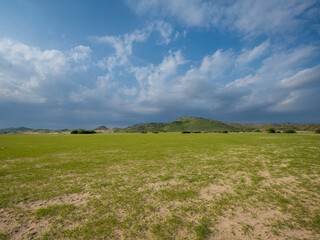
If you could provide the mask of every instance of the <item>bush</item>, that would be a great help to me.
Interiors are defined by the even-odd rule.
[[[160,132],[154,131],[153,132],[154,134],[158,134]]]
[[[320,129],[319,127],[316,131],[315,129],[315,133],[320,134]]]
[[[292,129],[287,129],[282,132],[284,133],[296,133],[296,131]]]
[[[81,130],[80,129],[79,134],[94,134],[97,132],[93,130]]]
[[[255,129],[254,132],[261,132],[261,130],[259,129]]]
[[[276,133],[276,129],[274,128],[270,128],[266,130],[268,133]]]
[[[188,131],[184,131],[180,133],[184,134],[190,134],[192,132]]]
[[[74,130],[70,133],[73,134],[94,134],[97,132],[93,130],[87,130],[81,129],[79,130]]]
[[[201,133],[201,131],[195,131],[192,133]]]
[[[276,133],[281,133],[281,131],[279,130],[277,130]]]
[[[147,132],[143,131],[144,132],[140,132],[143,134],[147,134]]]
[[[225,130],[220,133],[229,133],[227,132],[229,131]]]

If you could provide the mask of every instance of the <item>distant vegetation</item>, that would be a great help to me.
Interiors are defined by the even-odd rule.
[[[71,134],[93,134],[97,133],[97,132],[93,130],[89,130],[79,129],[80,130],[75,130],[71,131]]]
[[[85,131],[94,131],[102,133],[110,132],[119,133],[127,133],[144,132],[146,133],[151,132],[155,133],[172,132],[183,132],[185,131],[193,133],[199,133],[220,132],[224,131],[233,132],[261,132],[265,131],[269,132],[273,129],[271,132],[276,133],[284,132],[288,130],[299,131],[315,131],[320,134],[320,124],[298,124],[292,123],[272,124],[268,123],[258,124],[243,124],[228,122],[224,122],[198,117],[183,117],[171,122],[163,123],[144,123],[138,124],[125,128],[116,128],[110,129],[104,126],[100,126],[92,130],[82,130]],[[12,128],[0,129],[0,134],[21,133],[39,133],[43,134],[50,133],[67,133],[71,131],[67,129],[58,130],[38,129],[34,129],[21,127],[19,128]],[[83,132],[79,134],[87,134],[90,132]],[[75,131],[80,131],[79,129]]]
[[[25,131],[29,131],[33,129],[24,127],[19,127],[17,128],[8,128],[0,129],[0,134],[9,133],[19,133]]]
[[[296,133],[296,131],[292,129],[287,129],[282,132],[284,133]]]
[[[180,133],[185,134],[190,134],[192,132],[188,131],[183,131]]]
[[[214,120],[197,117],[183,117],[174,121],[166,123],[143,123],[131,126],[127,128],[118,129],[114,132],[126,132],[130,133],[139,132],[182,132],[186,131],[191,132],[220,132],[224,131],[233,132],[258,132],[265,131],[271,128],[275,128],[275,134],[277,131],[283,131],[289,129],[303,131],[314,131],[318,128],[320,128],[320,124],[297,124],[293,123],[271,124],[268,123],[255,125],[256,124],[242,124],[226,122],[222,122]]]
[[[269,128],[265,130],[269,133],[276,133],[276,129],[274,128]]]

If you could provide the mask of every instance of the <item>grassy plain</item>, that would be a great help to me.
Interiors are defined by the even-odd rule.
[[[191,134],[172,133],[146,134],[126,134],[74,135],[0,135],[0,239],[268,239],[320,239],[320,135],[309,133],[286,134],[248,133],[233,133],[225,134],[213,133]]]

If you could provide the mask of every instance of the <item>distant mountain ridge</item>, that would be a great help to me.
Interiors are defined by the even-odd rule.
[[[191,131],[221,131],[225,130],[232,131],[253,131],[257,129],[263,131],[269,128],[273,127],[279,130],[291,129],[303,131],[313,131],[320,127],[320,124],[298,124],[292,123],[272,124],[268,123],[258,124],[243,124],[228,122],[224,122],[198,117],[182,117],[171,122],[165,123],[143,123],[134,125],[126,128],[120,129],[116,132],[168,132]]]
[[[19,127],[17,128],[8,128],[0,129],[0,134],[7,133],[17,133],[27,131],[33,130],[30,128],[23,127]]]
[[[225,131],[223,130],[232,131],[253,131],[257,129],[264,131],[269,128],[273,127],[279,130],[293,129],[297,131],[314,131],[319,128],[320,128],[320,124],[312,124],[304,123],[302,124],[290,123],[272,124],[274,123],[251,124],[242,124],[230,122],[223,122],[210,119],[206,119],[201,117],[182,117],[170,122],[164,123],[144,123],[138,124],[125,128],[108,128],[104,126],[100,126],[96,128],[97,132],[105,133],[120,132],[126,132],[130,133],[139,132],[175,132],[188,131],[192,132],[199,131]],[[0,134],[9,133],[54,133],[68,133],[72,130],[65,129],[59,130],[37,129],[34,129],[22,127],[17,128],[10,128],[0,129]]]

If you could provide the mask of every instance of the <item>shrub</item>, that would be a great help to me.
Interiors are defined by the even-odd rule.
[[[276,133],[281,133],[281,131],[279,130],[277,130]]]
[[[85,130],[81,129],[80,131],[79,129],[79,134],[94,134],[97,132],[93,130]]]
[[[261,130],[259,129],[255,129],[254,132],[261,132]]]
[[[188,131],[184,131],[180,133],[184,134],[190,134],[192,132]]]
[[[292,129],[287,129],[282,132],[284,133],[296,133],[296,131]]]
[[[81,130],[75,130],[71,131],[71,134],[95,134],[96,132],[97,131],[89,130],[79,129]]]
[[[147,134],[147,132],[143,131],[144,132],[140,132],[143,134]]]
[[[320,134],[320,129],[319,127],[316,131],[315,129],[315,133],[316,133]]]
[[[220,133],[228,133],[228,131],[226,130],[224,130]]]
[[[153,132],[154,134],[158,134],[160,132],[154,131]]]
[[[268,133],[276,133],[276,129],[274,128],[270,128],[266,130]]]
[[[195,131],[192,133],[201,133],[201,131]]]

